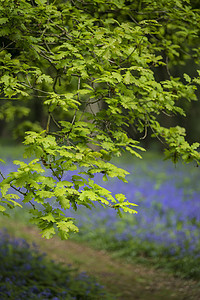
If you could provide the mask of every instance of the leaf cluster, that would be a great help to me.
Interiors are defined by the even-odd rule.
[[[182,63],[191,56],[198,62],[199,48],[195,47],[199,39],[199,11],[192,9],[188,1],[129,1],[119,0],[107,1],[103,0],[87,1],[48,1],[44,0],[30,1],[0,0],[0,23],[4,25],[0,30],[0,39],[2,46],[0,53],[0,82],[2,107],[7,109],[0,110],[0,118],[5,118],[9,121],[14,111],[23,116],[29,113],[28,104],[36,98],[40,101],[45,113],[45,125],[32,127],[26,134],[24,142],[26,146],[25,158],[33,156],[35,159],[28,163],[17,161],[18,170],[9,174],[1,183],[2,203],[10,206],[19,205],[14,194],[10,193],[10,187],[22,195],[22,203],[31,203],[33,216],[32,221],[41,228],[43,237],[50,238],[58,231],[62,238],[68,238],[69,232],[79,231],[72,219],[62,213],[71,207],[76,210],[79,204],[90,208],[95,201],[115,209],[120,214],[121,210],[131,213],[136,212],[122,194],[114,195],[93,181],[94,174],[101,173],[104,180],[115,177],[124,181],[128,172],[115,166],[109,162],[112,156],[120,156],[125,150],[141,159],[140,151],[145,151],[137,139],[130,137],[127,130],[132,128],[141,135],[141,139],[145,138],[149,131],[167,145],[167,155],[175,161],[180,157],[187,162],[194,159],[199,164],[198,142],[190,146],[185,140],[183,128],[163,128],[157,120],[163,113],[172,115],[179,114],[184,115],[184,111],[179,105],[183,99],[196,100],[196,87],[199,83],[199,77],[191,78],[185,73],[182,78],[174,78],[170,73],[170,66]],[[163,81],[156,79],[155,70],[161,66],[167,69],[169,79]],[[65,180],[65,174],[70,171],[77,171],[70,181]],[[5,205],[0,209],[5,213]],[[57,205],[52,205],[52,198]]]

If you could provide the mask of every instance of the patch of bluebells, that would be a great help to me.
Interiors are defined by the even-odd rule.
[[[114,194],[120,193],[124,193],[129,201],[138,204],[136,215],[123,214],[123,218],[119,218],[114,210],[109,207],[105,209],[98,204],[90,210],[80,206],[76,212],[70,210],[70,216],[78,219],[77,225],[80,229],[80,233],[73,238],[79,240],[88,241],[96,247],[114,251],[120,255],[130,259],[140,256],[154,258],[157,260],[164,257],[170,261],[171,260],[173,265],[187,276],[200,277],[200,269],[197,267],[200,262],[200,200],[199,177],[199,169],[192,166],[185,166],[185,170],[180,164],[176,167],[168,162],[157,163],[154,159],[154,162],[146,165],[143,169],[138,165],[123,167],[136,176],[130,176],[128,184],[119,181],[103,182],[99,175],[95,177],[95,181],[107,188]],[[177,267],[178,262],[180,268]],[[187,270],[184,268],[188,266]]]
[[[17,300],[28,299],[40,299],[44,300],[49,299],[56,300],[81,299],[85,300],[100,299],[113,299],[108,295],[107,295],[103,287],[85,273],[76,274],[74,270],[69,266],[62,266],[46,259],[44,254],[40,254],[37,249],[36,246],[32,247],[23,239],[13,239],[3,230],[0,234],[0,299],[13,299]]]
[[[118,255],[124,256],[130,259],[140,256],[158,259],[165,257],[168,261],[170,258],[175,269],[182,268],[184,273],[194,277],[196,276],[200,277],[200,269],[197,267],[200,262],[200,200],[199,169],[194,166],[185,166],[179,165],[175,166],[169,161],[164,162],[154,159],[148,160],[148,159],[138,163],[134,161],[130,164],[121,166],[130,172],[129,183],[124,183],[118,180],[113,180],[106,182],[102,182],[102,177],[98,174],[94,179],[97,183],[110,190],[113,194],[124,193],[129,201],[137,204],[138,215],[123,214],[123,218],[119,218],[115,211],[111,207],[104,208],[97,203],[94,208],[90,210],[80,205],[75,213],[72,209],[66,212],[67,216],[73,217],[77,220],[77,224],[80,229],[80,233],[74,236],[75,239],[89,242],[96,247],[114,251]],[[68,172],[64,179],[69,181],[75,172]],[[187,264],[189,271],[184,268]]]

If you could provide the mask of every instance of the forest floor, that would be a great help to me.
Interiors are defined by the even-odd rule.
[[[96,278],[100,284],[104,285],[107,290],[108,291],[115,295],[116,299],[125,300],[200,300],[200,283],[193,280],[185,280],[173,277],[171,274],[142,265],[138,264],[127,264],[125,261],[112,258],[110,254],[104,251],[100,251],[92,249],[86,245],[69,240],[67,241],[63,241],[56,237],[50,240],[42,239],[38,230],[30,226],[26,226],[22,223],[16,222],[6,219],[7,220],[0,218],[0,228],[7,228],[8,233],[12,236],[24,238],[30,243],[36,243],[41,251],[47,253],[49,258],[66,265],[70,263],[73,267],[77,267],[80,272],[84,271]]]

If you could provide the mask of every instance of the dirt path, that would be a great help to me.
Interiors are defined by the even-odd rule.
[[[182,280],[175,278],[163,272],[159,271],[137,264],[127,264],[122,261],[111,258],[107,252],[94,250],[84,245],[76,243],[72,241],[62,241],[56,237],[51,240],[45,240],[40,237],[39,233],[35,228],[26,226],[22,224],[11,222],[8,224],[0,224],[0,227],[7,227],[9,233],[17,237],[24,237],[29,243],[33,242],[38,244],[42,252],[46,252],[50,258],[63,263],[64,264],[72,264],[80,269],[80,271],[85,271],[89,274],[95,276],[101,284],[102,284],[120,300],[200,300],[200,286],[199,282]]]

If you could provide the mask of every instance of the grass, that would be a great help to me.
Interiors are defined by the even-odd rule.
[[[45,240],[40,237],[38,230],[31,226],[27,226],[22,222],[5,218],[1,218],[0,227],[6,227],[10,235],[18,238],[20,237],[27,240],[31,244],[36,242],[41,252],[46,252],[49,259],[51,259],[62,264],[62,266],[67,266],[70,264],[81,272],[86,271],[88,275],[95,277],[98,282],[106,288],[106,290],[114,295],[114,299],[127,300],[137,299],[140,300],[169,300],[167,299],[178,300],[183,299],[198,300],[200,296],[200,287],[198,283],[194,281],[175,278],[171,275],[155,269],[151,267],[146,267],[143,265],[135,263],[130,264],[126,263],[122,260],[114,259],[105,251],[98,251],[90,248],[82,243],[78,243],[71,240],[63,241],[56,237],[51,240]]]
[[[22,157],[22,154],[25,148],[24,146],[20,144],[21,145],[16,144],[12,145],[12,146],[6,143],[5,144],[3,140],[0,140],[0,158],[7,160],[11,160],[13,157],[13,159],[17,159]]]
[[[26,299],[51,299],[55,300],[78,299],[88,300],[99,299],[115,299],[106,293],[103,287],[85,273],[77,273],[72,267],[65,265],[64,267],[62,264],[48,259],[37,250],[36,246],[30,248],[29,244],[24,239],[12,238],[4,231],[0,233],[0,258],[1,262],[0,267],[0,295],[1,299],[13,299],[17,300]]]
[[[118,218],[112,209],[104,209],[98,206],[91,211],[80,207],[77,213],[71,212],[70,216],[77,218],[77,223],[80,229],[80,233],[72,237],[77,241],[86,242],[97,249],[103,249],[109,251],[116,257],[121,257],[130,262],[136,261],[142,263],[155,266],[170,271],[175,275],[184,278],[189,278],[200,279],[200,235],[199,231],[200,223],[200,205],[199,198],[200,194],[199,185],[199,168],[195,168],[193,165],[185,166],[180,165],[175,166],[167,162],[158,161],[153,155],[144,159],[144,162],[133,161],[131,166],[123,162],[123,167],[127,168],[132,173],[137,175],[129,177],[129,184],[111,181],[107,183],[106,187],[110,189],[114,194],[120,191],[126,195],[129,201],[133,202],[138,204],[138,214],[134,216],[125,214],[122,219]]]
[[[120,291],[122,295],[120,299],[132,299],[133,295],[138,299],[200,299],[200,286],[194,281],[200,278],[200,236],[199,232],[200,222],[200,207],[199,198],[200,194],[199,181],[199,169],[192,165],[186,166],[174,166],[168,162],[158,161],[157,154],[148,154],[143,161],[133,160],[130,165],[130,157],[126,157],[124,161],[118,162],[131,172],[128,185],[110,180],[106,187],[114,193],[122,192],[127,195],[128,200],[138,204],[138,215],[134,216],[125,214],[120,220],[112,209],[104,209],[98,205],[93,211],[79,207],[77,212],[69,211],[68,215],[76,217],[80,231],[79,235],[72,236],[73,241],[67,242],[62,242],[57,239],[50,241],[45,241],[38,238],[38,234],[30,227],[24,227],[28,217],[18,209],[12,219],[18,225],[19,231],[12,222],[6,222],[6,227],[10,228],[14,235],[23,236],[31,241],[37,236],[40,248],[56,260],[66,263],[70,263],[91,274],[96,276],[100,283],[104,283],[109,291],[114,292],[116,299],[120,298]],[[175,279],[172,274],[180,278],[187,278],[192,280]],[[157,267],[168,272],[156,271]],[[102,183],[101,178],[97,177],[98,182]],[[98,250],[89,249],[88,245]],[[107,250],[113,257],[108,256]]]

